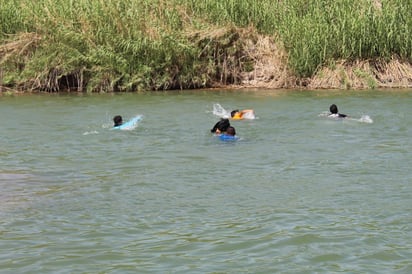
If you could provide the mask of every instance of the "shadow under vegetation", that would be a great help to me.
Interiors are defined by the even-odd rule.
[[[163,71],[155,70],[145,75],[123,75],[116,71],[91,65],[86,61],[77,60],[72,64],[65,64],[66,60],[55,62],[33,63],[37,53],[44,45],[42,36],[35,33],[23,33],[12,36],[0,46],[0,91],[17,92],[131,92],[137,91],[212,88],[253,88],[276,89],[363,89],[386,88],[412,88],[412,65],[394,55],[390,60],[374,59],[349,61],[345,60],[330,61],[321,67],[310,77],[298,77],[288,66],[288,55],[281,41],[277,37],[260,34],[253,28],[224,27],[206,31],[193,31],[185,37],[193,46],[191,55],[185,57],[184,63],[178,59],[163,67]],[[134,77],[138,80],[129,80]],[[145,76],[144,80],[138,79]],[[59,58],[57,52],[55,58]]]

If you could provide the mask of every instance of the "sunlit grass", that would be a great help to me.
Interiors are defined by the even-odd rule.
[[[297,77],[309,77],[333,60],[381,59],[388,60],[394,56],[410,62],[412,58],[412,2],[407,0],[355,0],[286,0],[282,1],[264,0],[122,0],[0,0],[0,61],[4,68],[3,84],[16,85],[24,83],[25,88],[57,90],[63,78],[69,87],[72,83],[81,91],[130,91],[135,90],[206,87],[214,81],[236,81],[236,75],[229,75],[227,71],[241,61],[239,43],[233,42],[237,38],[231,31],[232,27],[253,29],[258,33],[275,37],[280,40],[288,55],[287,66]],[[32,51],[22,48],[12,54],[6,46],[20,38],[22,33],[34,33],[41,38]],[[211,35],[215,30],[223,28],[229,31],[223,35],[217,36]],[[198,38],[196,32],[211,33]],[[51,77],[57,79],[50,82]]]

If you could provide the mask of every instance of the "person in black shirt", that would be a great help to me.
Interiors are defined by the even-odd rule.
[[[347,117],[347,115],[339,113],[338,110],[337,106],[334,104],[332,104],[329,109],[330,111],[329,117],[343,118]]]

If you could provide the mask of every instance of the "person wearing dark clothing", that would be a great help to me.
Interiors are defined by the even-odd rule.
[[[226,132],[229,126],[230,128],[230,123],[228,119],[225,119],[223,118],[217,122],[213,127],[211,130],[212,133],[214,133],[218,134]]]
[[[123,116],[117,115],[113,118],[114,126],[114,127],[121,126],[123,124],[122,117]]]
[[[330,111],[329,117],[332,117],[343,118],[347,117],[347,115],[339,113],[338,110],[337,106],[334,104],[332,104],[329,109]]]

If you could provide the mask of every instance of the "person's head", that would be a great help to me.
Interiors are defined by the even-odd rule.
[[[234,117],[237,112],[238,114],[239,110],[237,109],[232,111],[231,112],[231,117]]]
[[[118,126],[122,125],[122,116],[118,115],[117,115],[113,118],[114,126]]]
[[[211,130],[212,133],[214,133],[218,131],[221,132],[225,132],[230,125],[230,123],[228,119],[223,119],[223,118],[218,122],[217,122]]]
[[[236,135],[236,131],[234,127],[233,126],[229,126],[226,131],[226,134],[231,136],[235,136]]]
[[[337,114],[338,113],[338,109],[336,105],[334,104],[333,103],[330,107],[330,112],[333,114]]]

